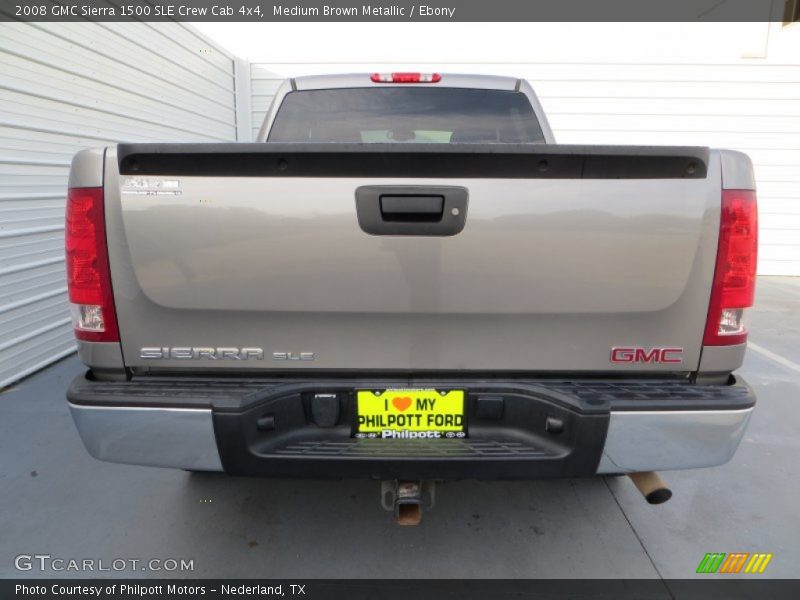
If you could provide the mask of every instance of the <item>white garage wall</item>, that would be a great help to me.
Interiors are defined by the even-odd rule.
[[[800,64],[768,64],[743,60],[740,64],[728,62],[721,64],[544,63],[440,64],[425,67],[418,64],[293,64],[255,63],[251,64],[253,132],[257,132],[275,89],[283,76],[295,74],[342,72],[369,72],[375,70],[432,70],[513,75],[528,79],[539,95],[558,141],[562,143],[702,145],[735,149],[748,153],[754,160],[760,204],[760,250],[759,273],[774,275],[800,275]]]
[[[63,222],[68,169],[72,155],[82,148],[108,145],[121,141],[181,141],[216,142],[237,140],[233,57],[183,24],[104,23],[38,24],[2,23],[0,27],[0,388],[74,350],[67,300],[63,260]]]

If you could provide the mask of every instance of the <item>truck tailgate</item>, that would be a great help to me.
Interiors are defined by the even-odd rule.
[[[105,184],[110,264],[124,359],[127,366],[187,370],[220,367],[252,370],[291,369],[406,371],[691,371],[697,369],[714,267],[719,220],[721,179],[718,154],[702,148],[659,148],[547,146],[465,146],[369,145],[141,145],[107,150]],[[355,198],[362,187],[379,199],[444,197],[442,220],[451,216],[447,190],[464,189],[461,230],[424,235],[366,232]],[[614,347],[671,348],[679,362],[610,362]],[[264,356],[217,352],[225,349],[262,348]],[[428,220],[423,213],[399,216],[397,221],[423,224]],[[168,349],[149,355],[143,348]]]

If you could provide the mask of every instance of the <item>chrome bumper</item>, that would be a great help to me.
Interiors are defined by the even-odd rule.
[[[597,470],[597,474],[661,470],[687,469],[720,465],[731,459],[742,438],[753,408],[739,410],[681,411],[612,411],[604,449]],[[206,471],[223,471],[215,436],[211,409],[195,409],[83,406],[70,403],[70,410],[88,452],[97,459],[111,462]]]
[[[215,438],[211,409],[189,409],[134,407],[108,407],[86,406],[69,403],[71,414],[86,448],[90,455],[97,459],[110,462],[139,465],[177,468],[201,471],[223,471]]]
[[[728,462],[734,454],[742,438],[753,409],[749,408],[741,410],[684,411],[649,411],[611,412],[609,427],[601,460],[597,470],[598,474],[685,469],[716,466]]]

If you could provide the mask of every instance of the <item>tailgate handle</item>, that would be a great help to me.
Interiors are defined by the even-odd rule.
[[[380,201],[381,213],[385,221],[426,222],[437,222],[441,220],[444,206],[444,196],[438,195],[380,195]]]
[[[466,218],[468,193],[467,188],[452,186],[362,186],[355,190],[357,219],[362,230],[372,235],[452,236],[463,230]]]

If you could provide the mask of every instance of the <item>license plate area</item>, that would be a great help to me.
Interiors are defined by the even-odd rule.
[[[356,422],[354,428],[354,438],[405,439],[449,439],[466,437],[465,398],[465,390],[408,389],[356,390]]]

